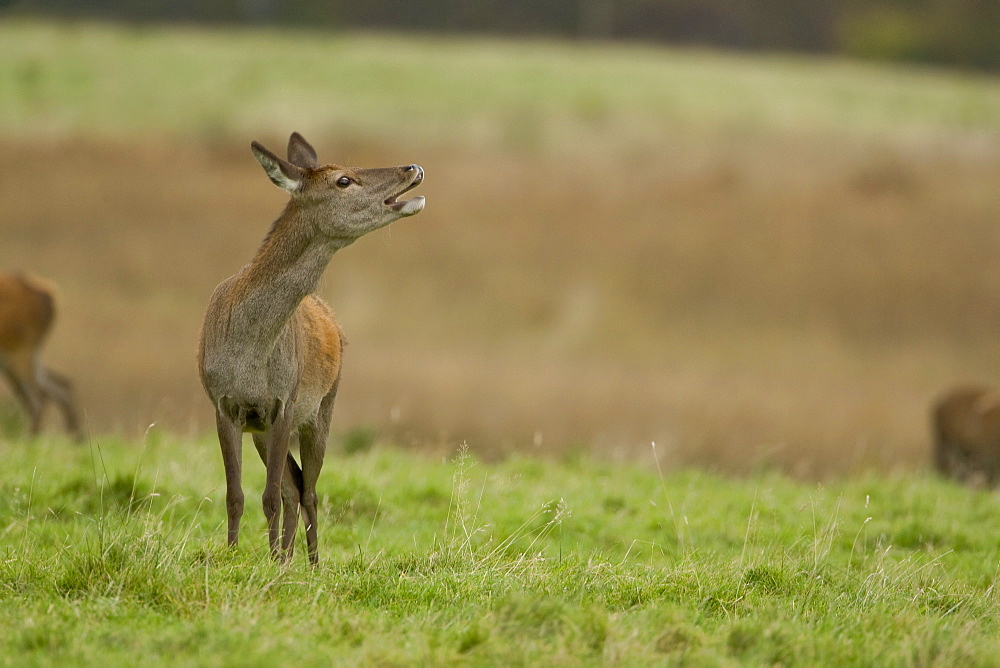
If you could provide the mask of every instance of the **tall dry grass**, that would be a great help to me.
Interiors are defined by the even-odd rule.
[[[994,258],[1000,246],[1000,147],[937,144],[869,144],[763,136],[739,140],[677,137],[642,154],[593,152],[578,146],[564,155],[514,150],[484,153],[458,147],[421,147],[417,156],[387,146],[345,147],[353,164],[381,164],[417,160],[427,169],[427,211],[336,255],[320,288],[338,312],[351,341],[336,419],[341,432],[363,423],[414,445],[467,441],[482,452],[597,447],[622,456],[644,456],[654,440],[670,465],[709,465],[729,472],[773,465],[803,475],[823,475],[870,467],[921,467],[926,459],[926,408],[931,396],[956,379],[1000,380],[1000,273]],[[1,265],[27,268],[59,282],[62,308],[48,356],[76,379],[91,429],[141,430],[153,421],[179,431],[210,429],[210,414],[195,377],[194,350],[202,307],[215,284],[249,259],[284,199],[237,143],[99,142],[81,139],[42,143],[7,139],[0,146]],[[345,146],[322,136],[315,141],[325,157]]]
[[[961,378],[1000,382],[1000,272],[994,259],[1000,249],[1000,84],[985,78],[804,59],[754,58],[632,47],[188,29],[138,29],[104,25],[7,22],[0,31],[0,266],[42,273],[61,285],[61,313],[48,355],[76,379],[91,431],[142,432],[152,421],[181,433],[209,430],[213,422],[195,375],[194,351],[202,310],[213,287],[247,261],[284,203],[245,148],[253,138],[280,149],[290,130],[304,131],[327,159],[365,165],[419,162],[427,171],[427,210],[336,255],[321,286],[351,338],[335,427],[341,434],[361,424],[416,447],[467,442],[483,454],[522,449],[556,453],[591,447],[624,457],[647,457],[653,440],[669,466],[704,465],[735,473],[770,466],[815,477],[866,468],[922,468],[927,462],[926,407],[934,395]]]

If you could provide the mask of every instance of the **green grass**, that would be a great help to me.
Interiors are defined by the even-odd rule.
[[[715,132],[792,132],[902,135],[995,132],[1000,128],[1000,81],[986,77],[829,60],[767,56],[749,57],[647,47],[534,41],[516,43],[426,36],[129,27],[6,20],[0,27],[0,126],[13,135],[94,133],[135,135],[145,132],[239,136],[263,128],[284,136],[290,126],[335,137],[378,134],[395,127],[439,144],[442,140],[525,144],[578,142],[582,131],[597,141],[653,142],[678,126]]]
[[[10,258],[45,258],[40,268],[85,267],[62,275],[68,294],[63,340],[79,346],[63,359],[97,361],[93,372],[76,375],[118,415],[130,396],[186,407],[201,390],[155,375],[176,367],[191,381],[193,334],[219,269],[238,255],[225,245],[214,256],[191,252],[217,242],[171,228],[192,212],[167,210],[166,200],[208,209],[191,182],[239,183],[219,198],[227,208],[243,185],[228,172],[214,182],[230,141],[291,130],[362,143],[417,140],[441,157],[438,232],[429,224],[415,267],[359,257],[354,287],[371,313],[404,313],[395,325],[342,308],[360,343],[340,416],[365,386],[377,411],[337,423],[358,424],[402,403],[405,419],[436,412],[409,398],[414,388],[499,430],[516,421],[537,428],[538,408],[558,407],[575,426],[603,410],[644,431],[667,420],[674,448],[622,462],[579,454],[544,461],[521,455],[490,464],[465,455],[408,454],[361,427],[347,434],[320,479],[322,565],[308,569],[301,547],[287,568],[269,560],[259,499],[264,471],[250,447],[245,454],[247,505],[239,551],[225,548],[224,480],[216,441],[149,432],[142,442],[102,436],[82,449],[60,440],[17,441],[24,419],[0,410],[0,665],[98,664],[117,665],[402,664],[991,665],[1000,651],[997,592],[1000,525],[996,494],[965,489],[925,476],[866,475],[818,486],[770,472],[759,449],[772,442],[824,472],[855,457],[859,441],[889,467],[903,442],[925,462],[921,437],[883,416],[924,429],[922,388],[953,372],[921,349],[907,357],[890,337],[866,357],[852,350],[824,359],[798,320],[770,339],[733,338],[729,320],[709,321],[676,347],[638,346],[634,366],[583,357],[559,383],[548,364],[558,353],[518,310],[484,328],[493,337],[508,327],[543,359],[503,357],[511,349],[462,326],[479,314],[524,307],[495,258],[514,256],[509,272],[532,286],[540,315],[557,314],[574,286],[636,286],[635,266],[680,267],[646,282],[650,295],[634,309],[647,318],[684,297],[658,286],[706,283],[691,301],[756,310],[741,290],[757,284],[768,295],[796,287],[766,318],[813,304],[810,284],[850,326],[868,322],[850,308],[872,294],[911,317],[956,266],[974,287],[991,261],[989,169],[980,169],[974,140],[1000,133],[1000,80],[827,61],[626,47],[335,34],[147,28],[6,21],[0,24],[0,123],[19,171],[5,181],[24,191],[23,166],[57,163],[38,138],[68,139],[70,161],[59,170],[37,169],[30,194],[5,220]],[[930,266],[935,281],[903,288],[810,254],[831,247],[845,258],[867,260],[870,248],[893,248],[901,283]],[[160,321],[126,272],[123,293],[95,290],[117,268],[134,266],[193,316]],[[100,170],[71,145],[114,135],[130,148],[156,144],[146,164],[130,149],[108,168],[114,179],[72,184]],[[578,208],[578,165],[605,164],[625,174]],[[178,150],[176,172],[153,169],[177,136],[183,148],[202,138],[220,141],[208,168]],[[582,329],[596,332],[602,355],[622,342],[605,322],[642,323],[599,308]],[[865,153],[872,135],[894,146],[951,147],[940,163],[916,152]],[[678,462],[711,462],[756,471],[739,479],[677,468]],[[876,200],[847,186],[870,175],[902,183]],[[624,206],[645,236],[620,238],[603,224]],[[684,310],[664,313],[648,340],[694,325]],[[429,357],[407,323],[445,334]],[[499,146],[540,151],[565,171],[533,157],[508,162]],[[538,176],[567,187],[520,203]],[[414,310],[377,301],[403,284],[427,293],[401,291]],[[939,300],[950,307],[977,293],[960,281]],[[653,165],[647,182],[627,185],[633,160]],[[690,346],[720,331],[733,351]],[[361,342],[387,332],[393,344],[365,355]],[[578,258],[621,259],[585,274]],[[566,249],[560,283],[550,248]],[[981,370],[993,356],[977,348],[970,366]],[[857,147],[834,161],[819,147]],[[454,271],[452,284],[416,280]],[[644,439],[611,437],[610,451]],[[714,135],[703,152],[691,131]],[[158,419],[154,410],[136,410],[143,425]],[[464,346],[491,351],[482,358],[463,356]],[[247,222],[231,213],[234,239]],[[216,229],[212,214],[190,225]],[[760,254],[719,253],[737,246]],[[759,419],[779,427],[754,431]],[[150,183],[120,180],[139,173]]]
[[[771,473],[734,481],[695,471],[658,476],[651,451],[648,465],[623,465],[577,456],[558,463],[519,458],[488,465],[461,453],[448,457],[407,453],[381,443],[352,456],[330,455],[321,483],[321,566],[310,570],[301,549],[285,569],[268,559],[258,498],[263,466],[247,451],[247,507],[239,551],[224,548],[223,476],[214,441],[188,442],[152,433],[144,445],[100,438],[82,450],[60,441],[5,444],[0,509],[0,650],[4,664],[255,665],[294,658],[304,664],[564,664],[693,662],[698,664],[987,665],[1000,649],[996,589],[1000,526],[995,497],[926,478],[868,477],[828,486],[806,485]]]

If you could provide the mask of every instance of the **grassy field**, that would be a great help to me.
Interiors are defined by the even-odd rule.
[[[75,379],[90,437],[80,448],[50,433],[30,442],[9,399],[0,409],[0,665],[118,665],[401,664],[992,665],[1000,651],[997,591],[1000,525],[996,493],[960,488],[928,474],[927,406],[936,393],[964,377],[1000,381],[1000,224],[1000,79],[791,57],[745,57],[634,46],[5,21],[0,34],[0,264],[44,275],[59,284],[60,316],[45,356]],[[321,565],[308,569],[302,547],[287,568],[270,562],[259,501],[264,471],[250,450],[245,457],[247,508],[239,551],[224,548],[224,476],[207,403],[195,377],[194,351],[202,310],[213,287],[248,260],[284,202],[247,151],[251,138],[280,151],[292,129],[309,136],[323,159],[361,165],[421,163],[427,210],[336,255],[320,288],[340,317],[349,339],[328,464],[319,482]]]
[[[462,451],[418,455],[360,438],[353,454],[330,458],[321,483],[321,565],[307,568],[303,546],[286,569],[270,562],[259,502],[263,466],[246,463],[247,507],[239,551],[224,548],[224,484],[215,442],[173,438],[153,429],[141,443],[96,439],[83,448],[58,440],[1,445],[5,469],[0,485],[0,663],[7,665],[259,665],[266,662],[351,665],[553,665],[694,663],[700,665],[990,665],[1000,649],[996,585],[1000,530],[995,497],[922,477],[867,476],[829,485],[805,484],[774,473],[738,481],[693,471],[657,475],[653,448],[646,463],[613,466],[586,455],[551,461],[516,456],[489,465]]]
[[[251,138],[280,149],[292,129],[306,133],[325,159],[367,165],[419,162],[426,170],[427,211],[337,254],[320,288],[339,314],[350,341],[334,430],[337,440],[360,425],[404,445],[468,444],[481,456],[597,450],[617,459],[642,459],[652,440],[661,445],[667,470],[694,465],[737,474],[772,468],[813,478],[876,470],[920,471],[928,462],[927,409],[933,397],[958,380],[1000,380],[1000,279],[995,260],[1000,243],[1000,80],[985,76],[788,57],[747,57],[646,47],[360,35],[4,21],[0,28],[0,264],[46,275],[60,286],[60,318],[47,357],[75,379],[91,432],[140,436],[150,423],[193,438],[212,428],[211,416],[195,375],[193,353],[202,311],[213,286],[247,261],[284,202],[246,149]]]

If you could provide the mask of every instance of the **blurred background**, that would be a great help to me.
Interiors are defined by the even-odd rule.
[[[89,433],[141,435],[150,424],[182,435],[211,433],[214,419],[197,379],[194,355],[203,309],[214,286],[248,262],[287,198],[267,180],[247,148],[253,138],[281,153],[292,130],[305,134],[325,161],[364,166],[422,164],[426,211],[363,239],[334,257],[318,290],[333,305],[350,340],[334,424],[334,448],[382,437],[412,448],[447,449],[464,442],[485,458],[517,451],[562,456],[586,451],[651,462],[652,442],[664,468],[700,466],[737,474],[769,467],[812,479],[873,469],[914,471],[929,466],[928,408],[934,397],[959,380],[1000,381],[1000,5],[969,0],[674,0],[548,0],[537,2],[214,2],[24,0],[0,5],[0,268],[33,272],[59,285],[59,316],[44,357],[74,379]],[[6,439],[20,427],[11,395],[1,388]]]

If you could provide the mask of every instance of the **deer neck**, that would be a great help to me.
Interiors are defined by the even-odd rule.
[[[319,232],[314,220],[292,200],[275,223],[252,261],[239,273],[232,305],[231,326],[242,330],[243,339],[266,347],[277,339],[303,298],[315,291],[320,278],[332,256],[343,245]]]

